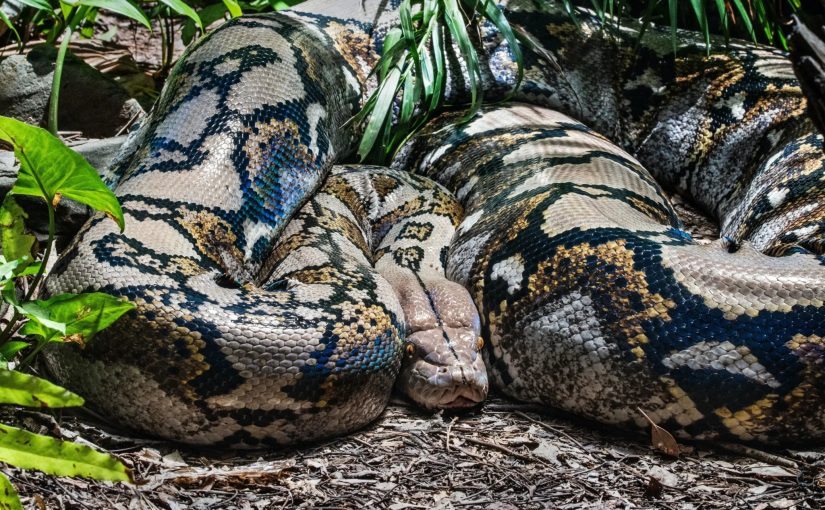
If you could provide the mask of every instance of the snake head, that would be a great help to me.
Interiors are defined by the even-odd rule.
[[[407,338],[405,346],[405,354],[396,386],[419,405],[427,409],[457,409],[474,407],[485,400],[488,390],[488,380],[486,368],[480,350],[484,345],[475,328],[471,327],[453,328],[444,326],[414,333]]]

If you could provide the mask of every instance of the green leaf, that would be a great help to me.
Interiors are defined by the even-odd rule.
[[[84,402],[81,397],[67,390],[44,379],[17,371],[5,369],[0,369],[0,404],[11,404],[29,407],[54,408],[82,406]]]
[[[230,14],[234,18],[243,15],[243,12],[239,4],[234,0],[223,0],[223,3]]]
[[[4,473],[0,473],[0,510],[23,510],[23,508],[18,495],[14,487]]]
[[[51,341],[56,335],[64,339],[82,344],[89,341],[94,335],[112,324],[124,314],[134,308],[134,304],[103,293],[87,293],[83,294],[61,294],[46,300],[40,300],[25,304],[20,307],[31,320],[21,328],[21,334],[38,336]]]
[[[4,201],[0,207],[0,248],[2,248],[3,256],[9,259],[19,259],[32,256],[32,249],[36,240],[35,236],[26,233],[25,224],[25,220],[28,216],[22,208],[17,203],[11,195],[7,195]]]
[[[207,27],[216,21],[223,19],[227,9],[224,4],[218,3],[204,7],[196,12],[204,27]],[[186,19],[181,30],[181,39],[186,45],[190,44],[199,30],[194,21],[190,19]]]
[[[358,154],[362,161],[368,156],[371,151],[392,108],[401,75],[400,67],[396,66],[388,71],[386,78],[382,82],[377,93],[375,104],[371,114],[359,147]]]
[[[160,0],[160,2],[167,6],[175,12],[192,20],[203,33],[204,27],[200,18],[194,9],[181,0]]]
[[[700,28],[701,33],[704,34],[705,46],[708,51],[710,50],[710,33],[705,10],[704,0],[690,0],[692,6]]]
[[[494,24],[506,41],[515,61],[517,65],[517,78],[514,91],[518,89],[523,80],[524,70],[524,60],[522,55],[520,42],[503,13],[495,2],[487,0],[483,3],[484,12],[487,18]]]
[[[754,42],[756,41],[756,35],[752,23],[750,14],[741,0],[731,0],[733,4],[736,8],[740,15],[741,19],[745,26],[746,30]]]
[[[19,276],[25,276],[37,274],[40,268],[41,262],[32,263],[32,257],[26,256],[10,261],[6,261],[4,257],[0,254],[0,287],[13,290],[14,286],[13,279]]]
[[[21,39],[19,34],[13,25],[13,24],[4,11],[0,8],[0,19],[12,32],[17,40],[20,41]]]
[[[20,329],[21,334],[29,336],[40,336],[48,341],[52,339],[56,336],[62,337],[67,335],[67,325],[63,322],[59,322],[50,319],[50,311],[42,305],[40,301],[33,301],[31,302],[26,302],[16,307],[17,311],[30,320]]]
[[[669,4],[669,14],[671,30],[671,36],[674,54],[677,52],[677,44],[678,42],[677,31],[678,19],[677,21],[678,3],[679,0],[668,0]]]
[[[38,10],[52,12],[52,7],[47,0],[19,0],[20,3],[27,6],[32,7]]]
[[[131,472],[116,458],[109,454],[99,452],[87,446],[59,440],[48,436],[36,434],[13,427],[0,424],[0,461],[25,469],[32,469],[58,476],[78,476],[110,481],[132,481]]]
[[[1,346],[0,347],[0,356],[3,360],[7,362],[12,361],[18,352],[28,347],[29,347],[29,343],[21,341],[8,341]]]
[[[0,116],[0,138],[12,144],[21,166],[17,181],[10,192],[12,194],[37,196],[43,198],[53,205],[59,201],[61,196],[82,203],[105,213],[114,219],[123,232],[124,220],[120,205],[114,194],[105,185],[95,169],[81,156],[67,147],[58,139],[43,129],[25,124],[14,119]]]
[[[280,10],[287,9],[306,0],[270,0],[270,4],[275,11]]]
[[[142,24],[147,28],[151,30],[151,24],[143,11],[139,8],[127,0],[77,0],[64,2],[71,6],[82,5],[91,7],[95,7],[119,14],[126,17],[134,20]]]
[[[482,92],[479,85],[481,78],[478,56],[466,28],[464,17],[461,9],[458,4],[458,0],[444,0],[445,21],[454,41],[456,42],[467,69],[467,76],[471,93],[471,103],[469,111],[464,118],[465,122],[470,120],[480,109],[482,102]]]

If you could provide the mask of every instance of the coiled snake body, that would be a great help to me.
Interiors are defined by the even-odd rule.
[[[635,53],[633,29],[611,39],[589,18],[580,31],[552,5],[538,13],[532,0],[504,2],[507,18],[527,32],[541,50],[526,55],[526,77],[512,104],[488,108],[466,125],[448,111],[402,148],[391,169],[333,165],[350,155],[357,135],[346,122],[376,85],[370,75],[385,28],[394,22],[393,5],[382,11],[378,1],[312,1],[284,14],[240,18],[222,26],[186,52],[116,177],[128,227],[122,235],[103,217],[90,220],[47,281],[50,293],[99,289],[134,300],[138,308],[81,350],[68,345],[49,349],[46,360],[56,376],[112,419],[150,433],[190,443],[259,446],[306,441],[354,430],[374,419],[384,407],[394,380],[424,407],[468,406],[485,398],[488,377],[478,349],[496,386],[515,399],[540,402],[613,425],[645,426],[641,412],[680,436],[767,441],[821,440],[825,434],[825,171],[822,142],[804,116],[805,103],[783,54],[745,44],[708,56],[691,35],[675,57],[667,35],[653,30]],[[720,221],[725,245],[696,246],[661,192],[660,184],[686,195]],[[489,99],[504,97],[514,86],[516,71],[505,42],[489,27],[482,33],[484,84]],[[455,103],[466,97],[459,59],[454,58],[447,95]],[[559,62],[560,71],[543,60],[549,52]]]

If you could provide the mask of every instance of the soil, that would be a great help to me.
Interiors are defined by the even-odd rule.
[[[37,412],[12,412],[4,422],[110,450],[131,467],[136,484],[122,484],[53,477],[37,472],[3,467],[17,488],[27,509],[169,509],[384,508],[394,510],[413,508],[482,508],[492,510],[544,508],[575,509],[583,508],[750,509],[825,509],[825,448],[767,449],[720,443],[678,444],[678,458],[667,454],[667,447],[645,435],[632,435],[530,405],[519,404],[494,395],[481,408],[467,414],[427,414],[396,397],[380,418],[367,429],[326,442],[278,451],[243,452],[185,448],[175,444],[140,437],[111,428],[89,414],[50,415]],[[159,82],[160,52],[157,38],[130,22],[106,18],[101,22],[117,28],[116,38],[87,52],[85,58],[105,71],[121,70],[122,79],[156,93]],[[715,225],[677,198],[676,205],[697,240],[708,243],[719,236]]]

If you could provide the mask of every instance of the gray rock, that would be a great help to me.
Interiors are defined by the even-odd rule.
[[[64,65],[60,96],[58,123],[61,131],[79,131],[89,138],[105,138],[115,135],[127,124],[144,112],[136,100],[130,98],[125,90],[118,84],[81,60],[69,54]],[[33,47],[27,55],[12,55],[0,61],[0,115],[6,115],[31,124],[45,125],[55,58],[58,50],[46,44]]]
[[[56,212],[57,229],[56,233],[57,247],[59,251],[74,237],[79,229],[90,215],[91,211],[88,207],[69,200],[62,200],[59,205]],[[100,140],[90,140],[71,147],[82,155],[101,173],[105,172],[114,157],[127,137],[121,136]],[[19,196],[15,199],[29,215],[27,226],[39,239],[44,240],[48,235],[48,213],[42,200],[34,197]],[[16,181],[18,168],[13,152],[0,150],[0,203]]]

